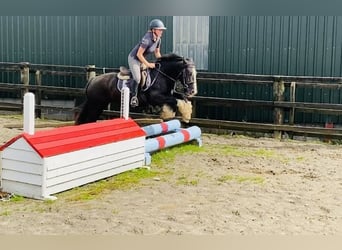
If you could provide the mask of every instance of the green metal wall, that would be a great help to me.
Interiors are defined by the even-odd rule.
[[[122,65],[127,66],[127,58],[128,54],[133,47],[147,31],[150,20],[154,18],[159,18],[163,20],[168,28],[171,32],[164,32],[162,53],[172,52],[172,17],[125,16],[0,16],[0,61],[7,62],[29,62],[33,64],[46,64],[63,65],[82,66],[93,64],[97,67],[106,68],[117,68]],[[85,84],[83,80],[68,79],[61,77],[56,77],[43,79],[43,81],[66,87],[81,87]],[[1,81],[18,83],[20,80],[17,75],[5,73],[1,75]]]
[[[100,67],[116,67],[127,64],[127,56],[131,48],[139,41],[143,34],[147,31],[149,22],[153,18],[161,18],[171,31],[164,33],[162,52],[172,52],[172,17],[106,16],[12,16],[9,17],[0,16],[0,61],[11,62],[16,62],[27,61],[33,63],[70,65],[81,66],[89,64],[94,64]]]
[[[220,16],[210,17],[209,38],[209,56],[208,71],[229,73],[279,75],[308,76],[342,76],[341,60],[342,56],[342,16],[336,16]],[[247,99],[272,100],[273,87],[256,86],[245,84],[211,84],[200,85],[199,95],[205,95]],[[272,122],[272,111],[253,108],[236,108],[204,107],[200,106],[197,114],[203,117],[242,121]],[[296,96],[296,101],[342,103],[342,91],[307,89],[298,89]],[[328,117],[317,114],[311,114],[297,113],[295,123],[312,123],[323,122],[329,118],[339,123],[340,117]]]
[[[326,76],[342,76],[341,62],[342,48],[342,16],[318,16],[314,17],[308,16],[231,16],[229,17],[210,17],[209,66],[209,71],[222,72],[256,74],[285,75]]]
[[[208,58],[208,71],[216,72],[281,75],[336,76],[342,76],[341,62],[342,54],[342,16],[335,16],[211,16],[209,20],[209,40],[208,55],[202,58]],[[168,29],[164,34],[163,38],[162,53],[172,52],[174,47],[173,40],[173,28],[173,16],[31,16],[0,16],[0,61],[7,62],[27,62],[39,64],[50,64],[84,66],[90,64],[105,68],[127,65],[127,55],[130,50],[147,30],[149,21],[153,18],[159,18],[163,20]],[[199,87],[199,95],[251,99],[272,100],[272,88],[242,84],[204,84]],[[255,109],[203,107],[199,106],[197,112],[197,116],[219,119],[267,122],[272,121],[272,111]],[[306,101],[340,103],[342,96],[340,92],[323,91],[312,89],[298,90],[296,97],[298,101]],[[69,79],[57,78],[48,80],[61,86],[82,87],[85,83]],[[310,114],[297,114],[298,122],[311,122],[324,121],[326,117]],[[10,74],[0,74],[1,81],[18,83],[18,77]]]

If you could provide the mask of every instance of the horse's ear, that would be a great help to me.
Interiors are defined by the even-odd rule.
[[[184,58],[183,61],[187,64],[194,64],[194,61],[190,58]]]

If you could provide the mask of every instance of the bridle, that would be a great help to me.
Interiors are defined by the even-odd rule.
[[[188,91],[189,87],[189,83],[193,83],[194,82],[192,79],[190,80],[187,73],[188,69],[188,67],[184,67],[179,73],[176,78],[174,78],[170,76],[161,70],[160,69],[161,66],[160,63],[156,63],[156,67],[155,68],[158,73],[157,74],[154,79],[152,83],[154,83],[156,80],[160,72],[160,74],[161,74],[170,80],[174,83],[173,93],[176,93],[181,95],[184,97]],[[183,58],[183,63],[184,65],[188,65],[188,63]],[[180,89],[179,90],[179,85],[178,82],[184,88]],[[183,81],[179,80],[181,75],[183,75],[182,80]]]

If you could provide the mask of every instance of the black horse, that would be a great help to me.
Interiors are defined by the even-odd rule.
[[[162,119],[170,119],[174,117],[177,111],[182,115],[182,120],[188,123],[191,117],[192,107],[189,98],[197,94],[197,85],[195,63],[190,59],[181,57],[175,54],[167,54],[156,60],[156,68],[149,70],[150,82],[149,87],[143,86],[139,86],[138,98],[139,102],[139,107],[133,109],[141,110],[150,106],[157,107],[161,109],[160,115]],[[121,88],[124,82],[129,86],[131,79],[125,80],[119,79],[118,73],[107,73],[91,78],[86,85],[86,99],[80,107],[80,111],[75,117],[75,125],[97,121],[105,108],[111,103],[121,104]]]

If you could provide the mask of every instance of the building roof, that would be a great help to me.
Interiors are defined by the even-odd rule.
[[[69,126],[46,130],[37,131],[32,135],[25,133],[19,135],[0,147],[0,152],[21,138],[25,139],[32,148],[42,157],[47,157],[92,147],[129,139],[138,137],[145,136],[145,132],[131,119],[127,120],[121,118],[102,121],[74,126]]]

